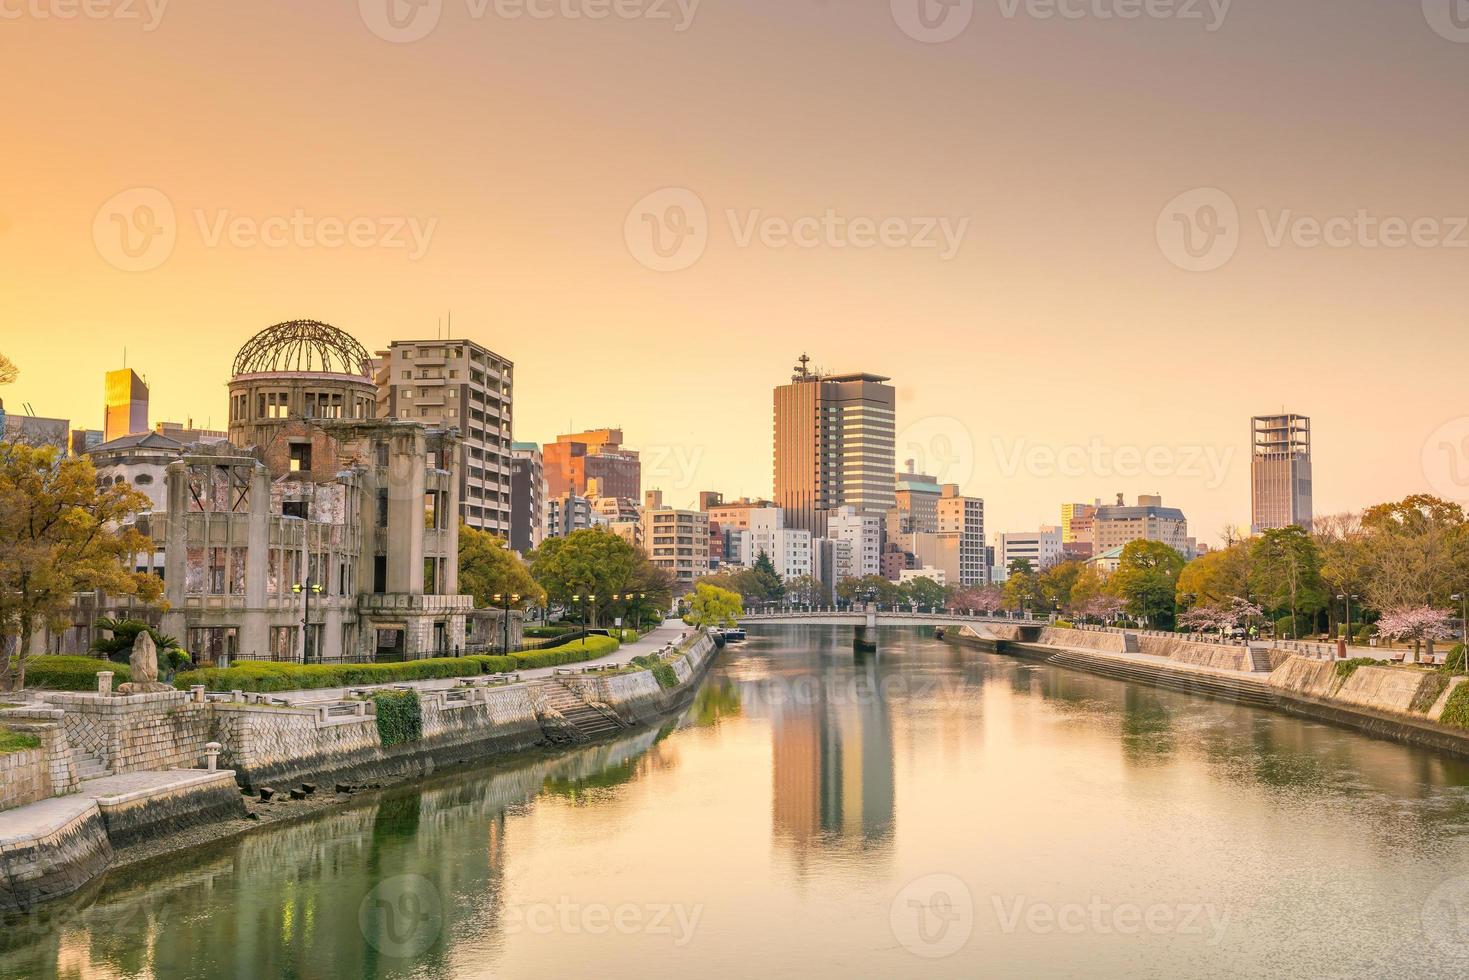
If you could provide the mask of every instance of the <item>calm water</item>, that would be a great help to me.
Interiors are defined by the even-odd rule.
[[[482,770],[458,770],[423,785],[104,882],[62,910],[6,924],[0,975],[83,977],[655,977],[1450,976],[1469,968],[1469,767],[1452,759],[1281,716],[1030,664],[896,632],[883,633],[881,656],[854,659],[848,633],[773,628],[722,655],[690,709],[667,726],[603,745]]]

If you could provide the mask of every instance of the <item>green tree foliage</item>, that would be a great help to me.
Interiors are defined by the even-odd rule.
[[[899,592],[897,584],[876,574],[861,577],[845,579],[837,585],[836,593],[843,602],[854,603],[875,602],[890,605],[899,600]]]
[[[12,647],[28,652],[33,634],[45,627],[59,629],[66,626],[75,592],[97,590],[113,595],[133,595],[148,603],[156,602],[162,594],[162,580],[156,576],[135,572],[134,556],[153,552],[155,543],[125,523],[135,513],[149,506],[148,498],[122,483],[99,488],[91,461],[84,457],[62,458],[54,447],[31,447],[0,442],[0,689],[23,687],[26,656],[11,654]]]
[[[111,633],[108,637],[95,639],[91,645],[91,650],[118,664],[128,663],[137,637],[146,631],[155,643],[162,680],[169,681],[177,670],[188,668],[192,661],[175,637],[161,633],[139,620],[126,619],[118,620],[104,617],[98,619],[95,624],[96,628]]]
[[[1302,633],[1301,615],[1311,616],[1326,606],[1326,590],[1320,574],[1320,554],[1310,534],[1299,526],[1292,525],[1281,529],[1268,529],[1250,542],[1250,585],[1261,606],[1269,610],[1289,614],[1293,624],[1289,635],[1298,636]]]
[[[930,577],[918,577],[900,585],[898,601],[902,603],[916,604],[932,608],[942,607],[950,595],[949,590]]]
[[[1192,606],[1225,607],[1235,598],[1246,598],[1250,591],[1250,548],[1248,543],[1240,542],[1202,555],[1185,565],[1178,577],[1176,589],[1180,607],[1186,608]]]
[[[829,595],[822,583],[811,575],[807,574],[798,577],[785,584],[785,597],[787,601],[799,605],[817,605],[825,603],[829,604]]]
[[[570,606],[573,595],[596,596],[591,618],[593,623],[600,621],[603,613],[619,606],[610,596],[624,591],[645,571],[640,567],[645,558],[635,547],[619,536],[602,528],[576,530],[566,537],[549,539],[536,553],[531,564],[531,574],[544,590],[549,602]]]
[[[753,570],[754,583],[758,591],[758,601],[779,602],[785,597],[785,586],[772,561],[768,554],[762,550],[757,557]]]
[[[1029,563],[1022,558],[1012,563],[1010,573],[1003,585],[1003,608],[1011,611],[1028,609],[1036,613],[1046,608],[1046,600],[1041,590],[1039,576],[1030,571]]]
[[[477,608],[502,605],[492,600],[495,595],[520,595],[520,602],[511,604],[514,609],[545,602],[545,591],[532,576],[530,568],[516,553],[509,549],[505,540],[491,533],[460,524],[458,551],[460,591],[473,597]]]
[[[695,584],[694,592],[686,597],[689,607],[687,622],[699,627],[717,627],[736,626],[743,611],[742,598],[738,593],[702,582]]]
[[[1362,526],[1367,536],[1365,547],[1368,561],[1366,592],[1370,605],[1379,610],[1421,606],[1447,606],[1451,595],[1462,590],[1469,579],[1469,529],[1462,506],[1430,495],[1421,494],[1370,508],[1362,515]]]
[[[1044,604],[1050,608],[1071,609],[1074,603],[1073,594],[1076,585],[1083,575],[1087,567],[1083,561],[1068,559],[1056,563],[1042,571],[1038,577],[1037,584]]]
[[[1124,601],[1129,614],[1155,628],[1168,628],[1172,626],[1176,584],[1185,562],[1181,553],[1159,541],[1135,540],[1125,545],[1120,556],[1118,569],[1107,580],[1108,591]]]

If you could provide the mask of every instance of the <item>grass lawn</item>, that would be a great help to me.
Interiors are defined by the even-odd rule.
[[[4,726],[0,726],[0,754],[15,752],[39,747],[40,741],[38,737],[30,734],[15,732]]]

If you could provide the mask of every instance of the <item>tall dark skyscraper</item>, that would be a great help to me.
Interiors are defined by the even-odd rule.
[[[884,376],[864,372],[825,376],[810,369],[809,358],[803,355],[790,383],[774,389],[774,501],[786,511],[786,527],[806,529],[825,537],[828,513],[842,506],[853,506],[860,514],[884,517],[895,501],[895,390]]]

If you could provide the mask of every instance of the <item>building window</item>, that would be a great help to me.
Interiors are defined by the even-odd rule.
[[[433,558],[424,558],[424,595],[438,595],[438,580],[437,572],[438,560]]]
[[[311,471],[312,467],[312,448],[310,443],[291,443],[290,448],[290,471],[295,472]]]

